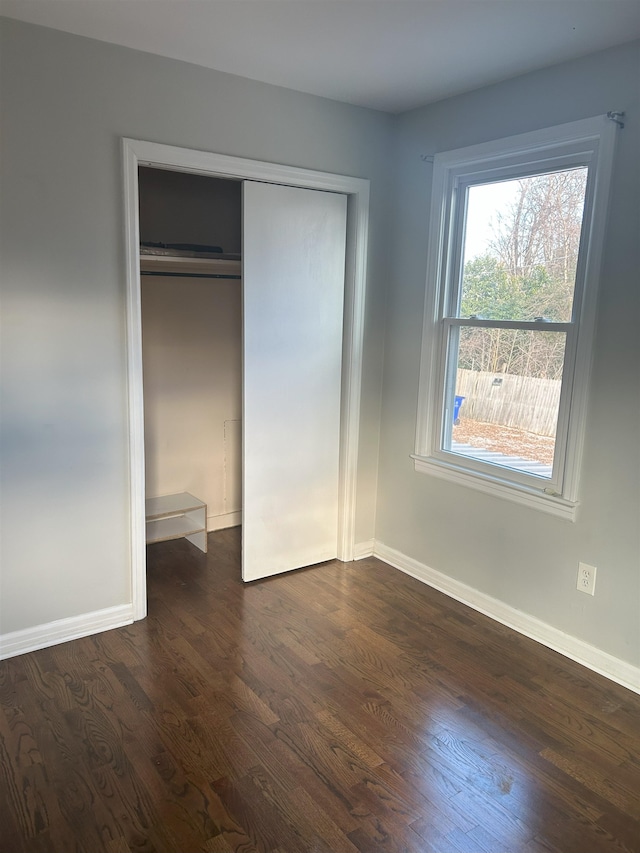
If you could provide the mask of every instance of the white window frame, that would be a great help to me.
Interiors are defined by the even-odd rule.
[[[449,480],[574,521],[578,502],[579,475],[584,441],[598,289],[617,126],[604,115],[516,136],[439,154],[434,159],[425,302],[415,451],[412,455],[416,471]],[[570,323],[509,322],[507,327],[567,333],[553,471],[550,480],[481,461],[443,449],[442,435],[447,385],[451,383],[451,369],[447,372],[448,328],[466,325],[463,319],[453,317],[452,303],[459,285],[462,217],[457,201],[464,198],[467,186],[580,166],[589,167],[572,316]],[[482,325],[482,321],[475,320],[468,325]],[[489,320],[492,327],[500,324]]]

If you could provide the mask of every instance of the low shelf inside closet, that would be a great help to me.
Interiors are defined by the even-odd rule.
[[[161,496],[147,499],[145,503],[146,519],[146,538],[147,544],[185,538],[205,553],[207,552],[207,505],[187,492],[177,494]]]

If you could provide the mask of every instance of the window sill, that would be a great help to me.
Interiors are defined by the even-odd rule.
[[[553,495],[549,495],[526,486],[475,473],[449,463],[432,458],[411,454],[416,471],[466,486],[501,499],[509,500],[572,522],[576,519],[578,503]]]

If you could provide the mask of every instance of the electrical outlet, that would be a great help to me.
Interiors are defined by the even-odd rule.
[[[595,592],[595,585],[597,568],[593,566],[580,562],[579,564],[577,582],[577,589],[582,592],[593,596]]]

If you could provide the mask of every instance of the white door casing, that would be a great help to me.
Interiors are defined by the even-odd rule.
[[[368,180],[261,162],[126,138],[122,140],[123,150],[127,300],[127,363],[129,418],[129,511],[131,540],[131,582],[133,607],[136,620],[144,618],[146,613],[145,490],[144,453],[144,412],[142,370],[141,307],[139,267],[138,166],[145,166],[232,179],[249,180],[342,193],[348,197],[340,426],[340,447],[338,493],[338,559],[353,560],[356,486],[362,372],[369,196]]]

